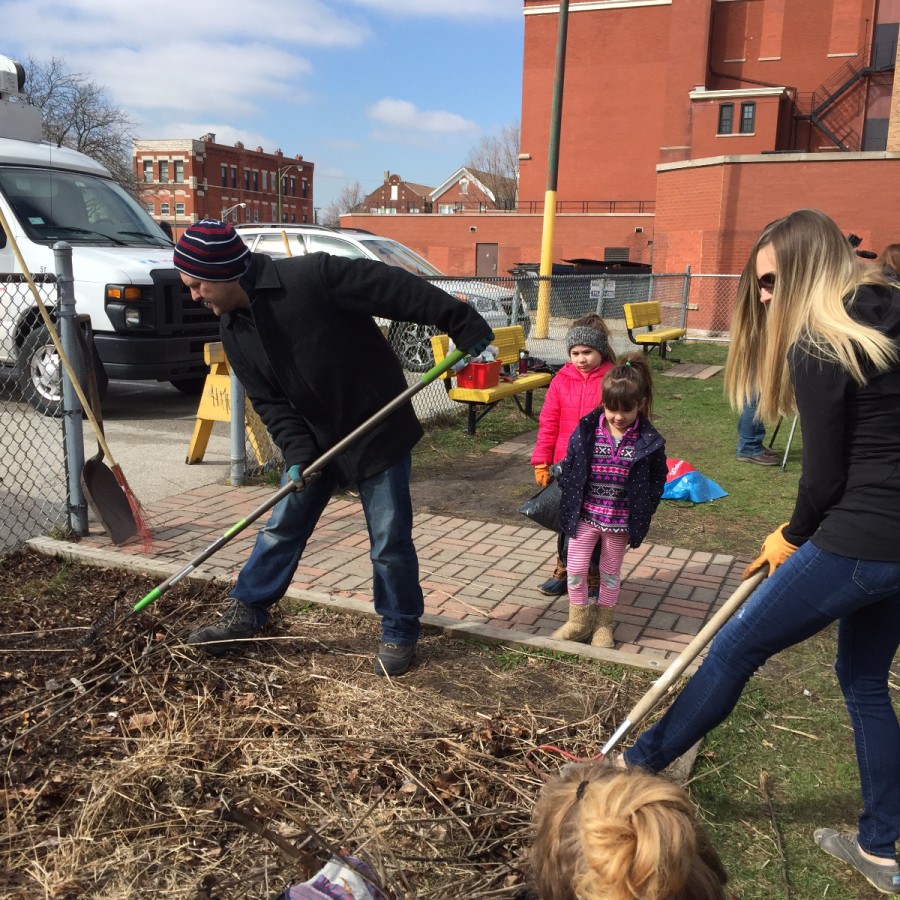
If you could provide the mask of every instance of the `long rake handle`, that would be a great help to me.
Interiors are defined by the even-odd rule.
[[[0,207],[0,223],[37,304],[40,315],[45,324],[61,362],[67,373],[85,414],[96,434],[98,442],[114,471],[118,470],[115,460],[106,442],[103,431],[81,386],[68,357],[63,348],[55,327],[31,275],[3,211]]]
[[[439,363],[423,374],[418,382],[412,385],[375,413],[304,469],[302,474],[304,478],[314,475],[363,435],[394,412],[430,383],[434,381],[454,365],[466,357],[465,351],[457,349],[450,353]],[[221,536],[193,559],[180,571],[156,587],[133,606],[132,612],[139,612],[181,580],[284,498],[303,487],[290,482],[282,487],[245,517],[234,524]]]
[[[731,595],[694,638],[628,713],[626,718],[600,752],[600,757],[605,757],[651,712],[673,683],[696,658],[724,625],[766,577],[765,572],[759,571],[742,583],[735,592]]]

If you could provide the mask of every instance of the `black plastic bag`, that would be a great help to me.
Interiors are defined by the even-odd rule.
[[[517,511],[530,519],[540,526],[558,533],[560,529],[560,505],[561,493],[558,482],[554,480],[546,487],[519,506]]]

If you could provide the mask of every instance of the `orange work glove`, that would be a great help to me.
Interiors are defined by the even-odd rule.
[[[765,539],[759,556],[747,566],[742,575],[742,579],[745,580],[765,566],[768,565],[768,575],[772,574],[778,566],[785,562],[798,548],[787,541],[783,534],[783,530],[789,523],[785,522]]]
[[[535,480],[538,486],[545,489],[554,479],[549,470],[549,464],[542,464],[534,467]]]

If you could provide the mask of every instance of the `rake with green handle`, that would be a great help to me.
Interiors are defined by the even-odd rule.
[[[347,435],[303,470],[301,479],[307,479],[316,475],[331,461],[361,437],[407,402],[417,393],[467,356],[466,351],[454,350],[439,363],[422,375],[419,381],[408,388]],[[177,584],[249,526],[295,490],[301,490],[303,486],[292,481],[282,487],[246,516],[234,524],[220,537],[195,557],[181,570],[150,591],[116,624],[121,625],[130,616],[144,609]],[[112,621],[115,615],[115,607],[100,616],[80,644],[86,645],[92,642]]]

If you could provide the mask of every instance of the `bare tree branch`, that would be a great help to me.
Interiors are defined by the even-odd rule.
[[[320,219],[322,225],[339,226],[341,214],[364,211],[363,202],[367,196],[358,180],[343,186],[337,198],[323,208]]]
[[[497,209],[513,209],[516,203],[518,172],[518,158],[520,142],[520,133],[519,122],[502,128],[498,136],[484,136],[478,146],[471,149],[465,166],[478,173],[479,179],[493,192]]]
[[[28,101],[41,109],[43,135],[46,140],[82,152],[104,165],[123,188],[139,200],[139,183],[133,172],[132,147],[135,124],[124,111],[110,103],[104,88],[80,74],[69,72],[63,60],[55,57],[45,64],[29,56],[26,69],[25,96]]]

